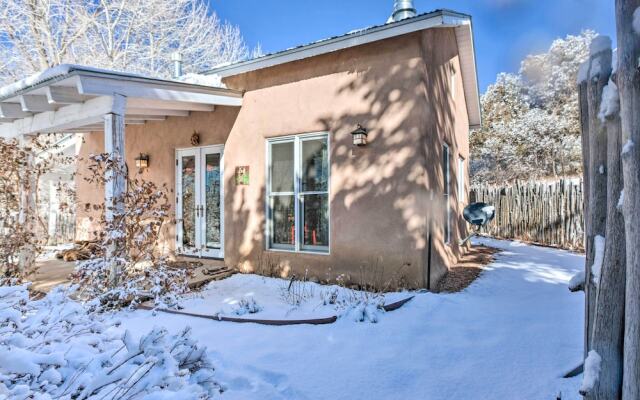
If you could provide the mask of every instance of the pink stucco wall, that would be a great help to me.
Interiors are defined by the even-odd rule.
[[[468,171],[456,171],[459,154],[468,160],[468,124],[454,32],[450,29],[433,29],[228,78],[224,81],[228,87],[245,91],[242,108],[218,107],[213,113],[195,113],[187,117],[126,127],[126,148],[128,164],[132,167],[136,154],[143,152],[151,155],[151,165],[143,177],[175,186],[175,149],[190,147],[189,139],[194,130],[200,133],[202,145],[225,144],[225,264],[243,271],[263,271],[265,259],[276,260],[286,273],[308,274],[319,279],[333,280],[342,273],[355,282],[374,279],[384,281],[402,276],[409,286],[425,287],[427,280],[429,232],[433,246],[430,281],[432,286],[463,251],[455,243],[466,232],[460,216],[462,207],[457,198],[457,175]],[[265,250],[265,143],[268,138],[310,132],[328,132],[330,140],[331,172],[330,194],[331,242],[329,254],[301,254]],[[453,226],[451,246],[442,241],[444,206],[441,153],[443,140],[451,146],[451,200]],[[79,203],[102,201],[102,192],[78,179]],[[370,129],[369,145],[360,149],[353,146],[350,133],[358,123]],[[102,150],[102,134],[86,134],[82,154]],[[251,180],[249,186],[236,186],[233,175],[236,166],[250,166]],[[173,251],[176,229],[170,224],[165,229],[164,251]],[[87,215],[80,214],[79,221],[80,233],[91,230]]]

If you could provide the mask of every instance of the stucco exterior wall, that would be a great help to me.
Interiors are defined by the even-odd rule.
[[[426,213],[430,222],[428,229],[432,236],[431,266],[429,268],[429,255],[425,254],[425,270],[430,270],[430,280],[432,284],[438,281],[446,271],[466,250],[468,246],[460,246],[458,241],[468,234],[467,226],[462,216],[462,212],[468,201],[469,180],[468,175],[469,145],[468,137],[469,123],[454,29],[434,29],[421,32],[419,39],[424,62],[421,70],[423,95],[427,100],[427,121],[422,139],[422,145],[430,195],[438,199],[434,207],[427,206]],[[445,243],[444,232],[446,210],[443,202],[445,189],[443,165],[443,143],[448,144],[450,151],[450,178],[449,182],[450,196],[447,206],[451,207],[451,238],[448,244]],[[458,180],[461,174],[464,178],[465,189],[462,197],[458,190]],[[458,157],[464,158],[465,169],[461,172],[458,167]]]
[[[323,280],[333,280],[342,273],[353,282],[402,278],[410,286],[423,287],[430,281],[432,286],[461,251],[455,243],[462,234],[463,225],[453,229],[451,247],[442,243],[444,204],[441,159],[442,139],[452,146],[451,205],[459,209],[455,195],[458,152],[468,159],[467,122],[461,79],[450,80],[451,70],[459,70],[454,32],[449,29],[433,29],[228,78],[224,81],[229,88],[246,91],[241,109],[218,107],[213,113],[194,113],[190,116],[136,126],[126,126],[127,165],[133,166],[136,155],[143,151],[151,156],[150,168],[142,173],[145,178],[175,186],[175,149],[191,147],[189,141],[194,129],[200,133],[201,145],[224,144],[225,264],[245,272],[264,272],[266,260],[280,264],[285,274],[307,275]],[[310,132],[328,132],[331,158],[330,207],[330,254],[289,253],[265,250],[266,139]],[[78,178],[79,203],[102,201],[103,191],[88,186]],[[369,129],[369,144],[362,148],[353,147],[350,132],[360,123]],[[87,134],[81,153],[85,155],[102,149],[102,134]],[[250,166],[250,185],[235,185],[234,172],[236,166]],[[174,248],[175,228],[171,225],[166,227],[162,249],[169,252]],[[80,233],[90,230],[89,216],[80,214],[79,221]],[[433,245],[430,269],[428,258],[429,231]],[[450,94],[450,82],[457,84],[455,100]],[[454,211],[453,218],[458,222],[460,218]]]

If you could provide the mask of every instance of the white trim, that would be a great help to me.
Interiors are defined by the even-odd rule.
[[[102,115],[112,113],[123,115],[127,112],[123,101],[121,106],[118,102],[117,98],[127,98],[129,108],[148,110],[151,114],[135,112],[131,113],[144,118],[136,119],[128,118],[127,125],[145,123],[149,118],[143,116],[166,116],[174,114],[184,116],[185,112],[196,111],[213,112],[216,105],[233,106],[242,106],[242,93],[238,91],[126,74],[80,66],[65,65],[48,70],[39,75],[6,87],[0,99],[0,137],[10,138],[22,135],[65,131],[72,132],[88,132],[93,129],[102,130]],[[166,115],[161,110],[167,110]]]
[[[459,52],[463,88],[469,121],[469,126],[472,130],[481,126],[481,120],[480,101],[475,50],[471,17],[467,15],[447,10],[439,10],[412,18],[371,28],[337,37],[320,41],[258,58],[216,68],[206,72],[210,74],[216,74],[224,78],[275,66],[357,46],[432,28],[454,28]]]
[[[82,95],[110,95],[117,93],[130,97],[143,98],[158,100],[169,101],[189,102],[213,105],[234,106],[242,106],[242,96],[231,94],[204,93],[199,90],[186,90],[182,86],[167,84],[160,86],[156,83],[139,82],[130,80],[116,80],[108,78],[87,76],[80,75],[77,86],[78,93]]]
[[[120,115],[124,114],[124,108],[125,104],[121,102],[122,96],[104,96],[94,98],[83,103],[65,106],[56,111],[43,112],[32,116],[14,121],[15,122],[0,125],[0,137],[10,138],[22,135],[60,131],[64,131],[73,127],[101,123],[105,114],[112,113]]]
[[[329,132],[312,132],[302,134],[268,138],[266,142],[266,161],[265,165],[267,177],[266,182],[266,190],[265,213],[266,217],[265,232],[265,250],[269,251],[321,255],[330,255],[331,243],[331,162],[331,144]],[[303,141],[322,139],[326,140],[327,146],[328,179],[326,191],[319,191],[301,192],[301,175],[302,163],[301,154]],[[304,195],[327,194],[328,246],[306,246],[302,243],[303,237],[301,207],[304,201]],[[271,145],[279,143],[293,143],[294,157],[294,192],[271,192],[272,179],[271,172]],[[272,211],[272,198],[279,196],[292,196],[294,203],[294,223],[295,231],[294,246],[271,244],[271,233],[273,225]]]
[[[462,203],[466,203],[466,192],[465,188],[466,184],[466,173],[465,175],[466,167],[466,159],[460,155],[458,155],[458,163],[457,167],[458,173],[457,178],[457,194],[458,202]]]
[[[183,255],[212,258],[224,258],[224,154],[224,145],[210,145],[201,147],[179,148],[175,149],[175,156],[176,162],[175,173],[176,178],[175,183],[176,201],[175,205],[176,221],[176,253]],[[204,167],[207,154],[220,154],[220,249],[205,249],[206,225],[206,208],[204,195],[205,191],[205,184]],[[199,217],[195,216],[195,247],[188,249],[182,247],[184,233],[181,224],[184,218],[181,200],[182,198],[182,156],[193,156],[195,165],[194,188],[194,193],[196,206],[205,205],[205,213]]]
[[[197,165],[198,157],[198,148],[192,148],[188,149],[175,149],[175,156],[177,161],[176,170],[176,202],[175,206],[176,220],[176,253],[184,255],[195,256],[199,255],[197,247],[198,243],[198,235],[196,230],[195,247],[187,249],[183,247],[184,237],[184,230],[182,226],[184,219],[182,199],[182,161],[183,157],[194,156],[194,164]],[[193,171],[196,175],[194,178],[194,196],[197,196],[195,192],[197,185],[197,172]],[[194,225],[197,226],[197,221],[194,221]],[[197,199],[193,201],[197,203]]]
[[[450,244],[451,242],[451,170],[451,149],[449,145],[445,142],[443,142],[443,155],[441,162],[447,165],[443,165],[443,192],[445,199],[446,215],[446,219],[445,223],[443,227],[445,229],[444,240],[445,244]],[[446,149],[446,154],[447,158],[445,163],[444,157],[444,153]]]
[[[206,73],[217,74],[223,78],[274,66],[348,48],[357,46],[431,28],[445,26],[456,26],[470,23],[470,19],[467,15],[444,11],[435,12],[393,23],[383,25],[357,32],[321,41],[250,60],[212,69]]]
[[[470,129],[476,129],[480,127],[482,123],[482,119],[479,89],[477,74],[477,67],[473,31],[470,20],[468,25],[459,26],[455,28],[456,39],[458,46],[458,50],[462,82]]]
[[[201,201],[204,207],[200,225],[201,231],[200,241],[201,249],[201,257],[224,258],[224,145],[217,145],[215,146],[206,146],[200,148],[200,159],[201,168],[200,185]],[[218,249],[206,249],[206,228],[207,230],[206,217],[207,208],[206,201],[206,156],[209,154],[220,154],[219,164],[220,196],[219,216],[220,230],[219,234],[220,240]]]

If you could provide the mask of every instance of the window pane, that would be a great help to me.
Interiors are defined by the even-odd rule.
[[[449,203],[450,185],[450,164],[449,147],[445,145],[443,148],[443,157],[442,162],[443,178],[444,206],[444,219],[443,234],[445,243],[448,243],[450,239],[450,207]]]
[[[273,196],[271,200],[271,209],[272,223],[270,235],[271,239],[270,246],[287,247],[293,247],[295,244],[295,221],[294,196],[290,195],[284,195],[280,196]]]
[[[206,217],[206,244],[207,248],[220,248],[220,213],[220,154],[207,154],[205,157],[206,168],[205,173],[205,193],[206,197],[205,201],[206,207],[205,213]]]
[[[322,194],[320,195],[307,195],[303,196],[302,218],[303,236],[303,245],[308,246],[329,246],[328,194]]]
[[[271,169],[270,173],[271,179],[271,192],[294,192],[294,142],[287,142],[285,143],[275,143],[271,145]]]
[[[315,191],[328,191],[328,177],[329,173],[327,143],[326,137],[321,139],[307,140],[302,141],[302,192]]]
[[[458,168],[458,197],[460,202],[465,202],[465,171],[464,158],[460,157],[459,159]]]
[[[195,156],[186,156],[182,158],[182,211],[182,218],[183,230],[182,245],[187,248],[191,247],[195,247]]]

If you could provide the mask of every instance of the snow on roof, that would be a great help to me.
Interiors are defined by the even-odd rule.
[[[226,88],[226,85],[222,82],[222,78],[216,74],[211,74],[207,75],[192,73],[188,73],[176,79],[179,81],[186,83],[204,86],[216,87],[221,88]]]
[[[72,64],[63,64],[43,70],[28,77],[7,85],[0,87],[0,101],[15,96],[28,89],[47,82],[61,80],[67,78],[74,72],[79,72],[96,73],[122,77],[145,79],[163,82],[170,82],[195,85],[226,89],[220,78],[216,75],[187,74],[179,79],[172,80],[141,74],[114,70],[104,69],[88,66]]]
[[[4,86],[0,88],[0,98],[5,98],[10,97],[16,93],[27,88],[58,77],[65,76],[69,73],[71,65],[60,65],[58,66],[41,71],[21,80],[15,82]]]

